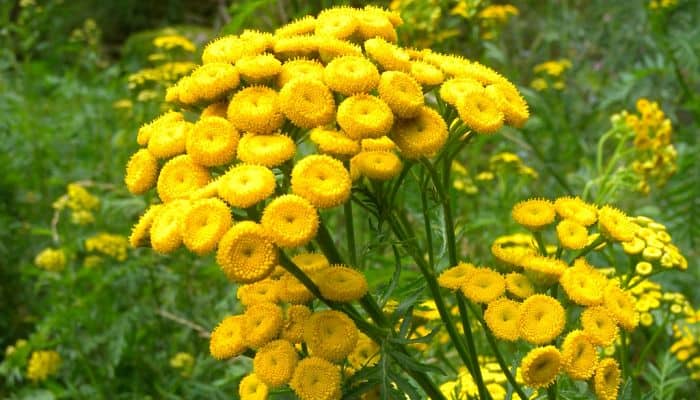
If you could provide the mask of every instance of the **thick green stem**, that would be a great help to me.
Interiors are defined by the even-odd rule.
[[[345,264],[343,259],[336,246],[325,224],[321,220],[316,238],[317,243],[331,263]]]
[[[427,192],[422,184],[421,187],[421,202],[423,215],[424,229],[426,237],[426,247],[428,255],[429,263],[430,265],[434,265],[434,253],[432,235],[432,230],[430,218],[429,213]]]
[[[351,265],[357,268],[359,267],[356,248],[355,235],[353,215],[352,204],[351,200],[344,203],[344,213],[345,219],[348,250]]]
[[[547,256],[546,244],[545,243],[543,239],[542,235],[540,231],[535,231],[534,230],[533,235],[536,241],[540,251],[540,255]]]

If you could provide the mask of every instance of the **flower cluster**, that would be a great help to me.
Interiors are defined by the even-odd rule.
[[[497,179],[504,179],[513,178],[537,179],[539,175],[535,170],[525,164],[519,156],[510,152],[502,152],[492,156],[489,160],[488,167],[482,169],[472,178],[465,165],[456,160],[453,161],[451,169],[455,176],[452,182],[454,189],[467,194],[474,194],[479,192],[479,183],[485,184],[493,181]]]
[[[99,253],[107,256],[113,258],[118,261],[122,261],[126,260],[129,246],[129,243],[127,238],[121,235],[102,232],[85,240],[85,247],[86,251]]]
[[[537,90],[541,91],[551,87],[558,90],[561,90],[565,88],[565,82],[562,75],[566,71],[572,67],[571,61],[567,59],[560,59],[558,60],[552,60],[536,65],[533,70],[539,76],[531,82],[531,86]]]
[[[100,204],[99,198],[93,195],[81,184],[77,183],[72,183],[67,186],[67,192],[53,203],[53,208],[59,211],[69,209],[71,213],[71,221],[75,224],[84,225],[93,223],[95,220],[93,212],[97,210]]]
[[[665,226],[647,217],[641,216],[633,218],[635,230],[633,239],[622,244],[623,251],[630,256],[635,262],[635,274],[642,276],[646,276],[670,269],[686,270],[688,267],[687,259],[681,254],[679,248],[672,242],[672,238]]]
[[[180,375],[186,378],[190,376],[194,367],[195,359],[192,354],[185,352],[177,352],[169,361],[169,363],[172,368],[179,370]]]
[[[34,382],[46,380],[50,376],[56,374],[61,364],[61,358],[58,352],[51,350],[46,351],[34,351],[31,355],[27,369],[27,378]]]
[[[505,122],[519,127],[528,119],[528,107],[513,84],[489,68],[463,58],[396,46],[395,26],[401,22],[398,15],[375,7],[358,9],[341,7],[324,10],[318,17],[307,16],[278,29],[274,34],[246,30],[241,36],[226,36],[209,44],[203,51],[203,65],[168,90],[166,100],[193,110],[204,108],[197,122],[187,121],[181,111],[168,112],[140,129],[136,141],[143,146],[128,162],[125,182],[131,193],[140,194],[155,188],[163,204],[151,206],[134,228],[130,240],[133,245],[149,245],[157,252],[168,253],[183,245],[199,255],[217,250],[216,259],[230,280],[247,283],[265,279],[276,265],[278,247],[289,248],[304,246],[315,237],[319,225],[318,210],[336,207],[348,200],[353,179],[389,180],[402,170],[402,160],[432,156],[444,146],[449,135],[446,121],[435,110],[426,91],[436,94],[441,105],[451,107],[459,118],[456,124],[483,134],[495,133]],[[314,145],[315,153],[303,155],[306,139]],[[241,221],[234,224],[230,207]]]
[[[648,4],[649,9],[654,10],[668,10],[674,8],[678,5],[678,0],[650,0]]]
[[[639,289],[647,275],[630,277],[606,274],[606,270],[594,266],[585,256],[617,243],[629,256],[632,264],[647,245],[645,241],[635,246],[639,235],[669,246],[670,236],[663,243],[649,226],[663,232],[660,225],[645,217],[630,217],[610,206],[599,207],[577,198],[564,197],[553,200],[533,199],[517,203],[511,212],[515,221],[529,230],[530,234],[517,234],[497,238],[492,247],[492,253],[499,262],[499,267],[478,267],[468,263],[462,263],[443,272],[437,281],[442,287],[461,291],[464,296],[473,302],[486,305],[483,317],[487,328],[501,341],[527,343],[533,347],[521,361],[520,372],[524,383],[534,388],[546,387],[552,384],[561,371],[574,380],[591,380],[597,396],[604,399],[615,399],[621,377],[617,362],[613,358],[599,359],[604,348],[616,342],[620,329],[631,332],[638,328],[640,312],[646,316],[658,301],[658,296],[642,297]],[[545,229],[552,227],[556,234],[558,245],[547,245],[544,240]],[[677,251],[669,258],[669,266],[681,267],[683,257]],[[572,315],[580,315],[578,324],[567,324]],[[629,253],[630,246],[640,247],[639,252]]]
[[[677,170],[677,151],[671,142],[672,128],[671,122],[664,113],[656,102],[651,102],[645,98],[641,98],[635,103],[638,114],[625,112],[621,114],[624,125],[634,133],[633,143],[636,150],[635,159],[632,163],[632,170],[640,177],[639,190],[643,193],[649,193],[651,185],[662,187]]]
[[[244,313],[227,317],[212,332],[209,351],[216,359],[226,359],[237,356],[248,350],[254,351],[253,373],[241,381],[239,392],[242,399],[258,397],[261,392],[287,385],[302,399],[339,399],[341,395],[341,370],[339,366],[346,363],[354,370],[373,362],[378,349],[370,339],[359,332],[354,322],[343,312],[332,310],[313,310],[307,306],[314,298],[313,293],[293,275],[278,266],[268,278],[239,286],[237,294],[239,300],[246,308]],[[300,253],[292,259],[300,270],[312,277],[324,298],[340,303],[357,300],[367,293],[367,282],[361,273],[341,265],[330,265],[323,255],[316,253]]]
[[[62,249],[58,249],[46,248],[36,255],[34,262],[36,266],[45,270],[49,271],[58,272],[62,271],[65,267],[66,263],[66,257],[65,253]]]
[[[684,311],[685,317],[683,320],[673,325],[674,337],[675,341],[670,350],[675,356],[680,361],[690,370],[690,375],[692,380],[700,381],[700,341],[697,339],[700,338],[700,310],[696,310],[688,305]]]
[[[186,37],[178,34],[170,34],[157,37],[153,40],[153,44],[156,48],[163,49],[167,51],[177,49],[187,52],[194,52],[196,49],[195,45]]]

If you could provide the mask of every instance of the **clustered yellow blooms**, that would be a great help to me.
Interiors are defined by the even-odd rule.
[[[102,232],[85,240],[85,247],[86,251],[99,253],[113,258],[119,261],[126,261],[129,244],[128,239],[121,235]]]
[[[481,37],[484,39],[494,39],[498,34],[498,29],[507,22],[511,17],[519,15],[519,10],[514,5],[506,4],[489,5],[478,11],[481,0],[460,0],[450,11],[450,15],[458,15],[469,20],[476,16],[481,27]]]
[[[157,48],[161,48],[167,51],[177,49],[182,50],[186,52],[194,52],[196,49],[195,45],[187,38],[181,35],[177,34],[170,34],[157,37],[153,40],[153,45]]]
[[[636,150],[635,159],[632,163],[632,169],[638,176],[640,181],[638,189],[645,194],[649,193],[651,185],[659,187],[664,186],[670,177],[677,172],[677,151],[671,142],[672,128],[671,122],[660,108],[657,102],[651,102],[645,98],[640,98],[636,103],[637,114],[624,111],[620,114],[621,120],[634,134],[634,146]]]
[[[93,212],[99,207],[100,203],[99,198],[91,194],[84,186],[79,183],[72,183],[67,186],[67,193],[56,200],[53,204],[53,208],[59,211],[68,208],[71,212],[71,220],[74,224],[83,225],[93,223],[95,219]]]
[[[22,348],[28,344],[28,343],[26,339],[18,339],[15,343],[14,345],[8,345],[5,350],[5,358],[9,357],[17,351],[17,350]]]
[[[667,10],[673,8],[678,4],[678,0],[650,0],[649,3],[649,8],[652,10]]]
[[[505,386],[507,379],[500,368],[499,364],[493,358],[487,357],[479,357],[479,366],[483,380],[487,390],[493,400],[506,400],[507,391]],[[471,375],[466,368],[460,368],[457,378],[455,380],[444,382],[440,387],[440,391],[444,394],[446,398],[458,400],[463,399],[477,398],[479,393],[478,388]]]
[[[400,23],[399,15],[372,7],[357,9],[342,7],[325,10],[316,18],[308,16],[278,29],[275,34],[247,31],[239,36],[228,36],[210,43],[203,52],[204,65],[169,89],[167,100],[194,110],[204,108],[197,122],[188,122],[182,112],[170,111],[138,130],[137,142],[144,147],[135,153],[127,165],[126,184],[131,193],[141,194],[155,188],[163,204],[151,207],[135,227],[131,239],[132,245],[149,245],[163,254],[182,246],[202,255],[217,248],[217,260],[232,281],[247,282],[263,279],[275,267],[277,247],[291,248],[305,245],[315,236],[319,221],[316,209],[334,208],[348,200],[353,179],[387,180],[401,172],[402,158],[411,159],[431,156],[441,149],[448,137],[447,124],[426,99],[425,91],[438,92],[442,101],[455,107],[464,124],[479,133],[493,133],[505,123],[521,126],[529,116],[527,105],[511,83],[491,69],[463,58],[397,47],[394,25]],[[261,218],[234,223],[229,207],[247,211],[269,199]],[[308,137],[318,152],[304,155],[296,152]]]
[[[249,350],[255,351],[252,374],[243,379],[239,387],[241,400],[265,398],[268,390],[288,385],[300,399],[341,399],[341,364],[354,370],[376,363],[379,347],[372,340],[359,332],[352,319],[342,312],[333,310],[310,309],[309,305],[315,297],[298,279],[281,267],[276,267],[270,277],[252,283],[240,285],[237,294],[239,300],[246,308],[243,314],[227,316],[212,332],[209,351],[216,359],[226,359],[240,355]],[[330,265],[323,255],[316,253],[301,253],[293,258],[293,262],[314,280],[324,298],[341,303],[357,300],[367,293],[367,283],[361,272],[339,265]]]
[[[49,271],[58,272],[62,271],[65,267],[66,263],[66,257],[65,253],[63,249],[57,248],[59,249],[46,248],[36,255],[34,262],[36,266],[45,270]]]
[[[404,161],[430,157],[442,149],[449,137],[448,123],[435,109],[449,107],[457,118],[449,123],[483,134],[493,134],[505,124],[521,127],[529,117],[528,107],[515,86],[492,69],[461,57],[397,46],[396,26],[402,22],[399,14],[369,5],[363,9],[336,7],[294,21],[270,33],[247,31],[237,36],[225,36],[207,44],[202,55],[203,64],[167,90],[166,100],[182,110],[169,111],[139,129],[136,140],[141,147],[127,162],[125,184],[134,195],[155,190],[162,203],[150,206],[135,225],[129,239],[132,246],[149,246],[158,253],[170,253],[183,246],[199,255],[215,252],[216,261],[228,279],[241,285],[238,295],[246,313],[226,318],[212,334],[211,351],[216,358],[230,358],[247,350],[255,350],[254,373],[241,383],[241,396],[262,396],[268,389],[287,384],[302,399],[340,398],[340,371],[334,363],[342,363],[357,345],[359,336],[353,321],[341,311],[315,309],[313,313],[303,305],[314,300],[314,294],[294,275],[279,266],[289,251],[309,245],[320,228],[319,210],[333,209],[349,200],[354,179],[387,180],[400,174]],[[298,253],[292,261],[317,285],[324,302],[355,302],[367,293],[365,275],[345,265],[330,265],[322,254]],[[301,355],[294,345],[303,342],[309,353]],[[199,112],[196,122],[185,118]],[[293,337],[285,328],[295,328]]]
[[[539,177],[538,173],[533,169],[525,164],[519,156],[510,152],[502,152],[495,155],[490,158],[488,168],[482,170],[475,175],[473,180],[464,164],[456,160],[453,161],[451,169],[454,174],[453,187],[457,190],[467,194],[475,194],[479,192],[479,188],[475,185],[474,181],[479,182],[490,182],[499,177],[515,176],[536,179]]]
[[[687,259],[681,254],[679,248],[672,242],[672,238],[663,224],[657,222],[650,218],[642,216],[637,216],[632,219],[635,225],[635,230],[633,239],[627,242],[621,244],[625,253],[632,257],[635,262],[635,274],[642,276],[646,276],[670,269],[686,270],[688,267]]]
[[[683,320],[673,325],[674,337],[675,341],[670,350],[676,357],[680,361],[690,370],[690,375],[692,380],[700,381],[700,310],[693,309],[689,304],[684,311],[685,317]]]
[[[27,378],[34,382],[46,380],[50,376],[56,374],[61,364],[61,358],[58,352],[51,350],[45,351],[36,351],[32,352],[27,369]]]
[[[533,69],[535,73],[540,76],[531,82],[531,86],[537,90],[541,91],[551,87],[558,90],[561,90],[565,88],[565,84],[563,76],[563,73],[572,67],[571,61],[567,59],[561,59],[557,60],[552,60],[536,65]]]
[[[197,67],[197,64],[189,61],[174,61],[170,62],[166,62],[154,67],[142,69],[128,76],[128,87],[133,90],[139,89],[151,84],[155,83],[174,82],[183,76],[189,73]]]
[[[621,374],[617,362],[611,358],[599,359],[604,348],[616,342],[620,329],[631,332],[638,327],[640,310],[636,303],[634,291],[626,290],[627,285],[639,285],[642,281],[629,280],[606,276],[606,271],[591,264],[585,257],[588,253],[616,243],[625,249],[637,239],[637,234],[655,222],[643,217],[633,218],[608,205],[600,207],[572,197],[563,197],[555,200],[533,199],[520,202],[513,207],[512,214],[515,221],[529,230],[530,234],[518,234],[497,238],[492,247],[492,252],[499,265],[495,267],[477,266],[464,262],[443,272],[437,281],[443,288],[460,291],[473,302],[485,305],[484,318],[487,327],[498,340],[511,342],[520,341],[534,346],[521,361],[520,373],[525,384],[534,388],[550,386],[561,372],[575,380],[591,380],[596,394],[601,399],[616,399]],[[543,231],[553,227],[558,241],[557,246],[544,244]],[[572,325],[565,324],[571,315],[580,315],[579,321]],[[569,264],[563,256],[572,259]]]
[[[192,354],[185,352],[177,352],[169,361],[170,366],[179,371],[182,377],[189,377],[191,374],[194,367],[195,360]]]

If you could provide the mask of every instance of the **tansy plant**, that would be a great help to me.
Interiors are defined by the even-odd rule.
[[[360,9],[337,7],[297,20],[270,33],[251,31],[214,40],[203,50],[202,65],[168,89],[166,99],[174,108],[137,131],[138,150],[128,162],[125,181],[132,194],[157,193],[157,198],[134,226],[129,242],[166,255],[182,247],[198,255],[214,254],[224,276],[238,285],[237,294],[244,311],[225,316],[211,334],[210,351],[215,358],[251,357],[253,370],[238,385],[241,399],[266,398],[269,394],[293,392],[299,399],[381,398],[444,398],[462,394],[486,399],[500,397],[503,391],[527,400],[538,390],[555,399],[561,386],[603,399],[616,398],[622,380],[642,374],[629,360],[642,364],[652,342],[631,357],[636,332],[653,329],[682,303],[672,296],[644,295],[661,289],[648,278],[661,271],[688,267],[664,226],[643,216],[632,217],[603,202],[589,203],[578,198],[534,199],[515,204],[512,217],[529,232],[498,238],[491,249],[496,261],[489,267],[461,262],[453,215],[453,160],[475,136],[496,133],[505,124],[518,128],[528,120],[528,107],[515,86],[492,69],[461,57],[398,45],[395,27],[403,22],[397,14],[375,7]],[[635,149],[665,147],[668,125],[653,104],[641,102],[641,117],[624,119],[625,128],[636,132]],[[439,341],[448,351],[427,360],[415,351],[426,351],[435,334],[413,321],[426,318],[418,303],[428,293],[431,315],[439,319],[448,339]],[[678,344],[672,349],[679,359],[697,362],[696,342],[686,338],[698,316],[685,311],[686,322],[677,324]],[[368,263],[393,259],[394,273],[387,281],[367,280]],[[418,271],[413,293],[393,302],[402,273]],[[642,128],[661,133],[658,146],[640,146]],[[608,198],[607,167],[600,162],[599,200]],[[358,214],[369,223],[355,226]],[[434,238],[437,225],[444,236]],[[452,374],[442,369],[456,364]]]

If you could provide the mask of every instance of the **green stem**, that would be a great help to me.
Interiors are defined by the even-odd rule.
[[[466,300],[461,290],[457,290],[457,299],[460,315],[462,320],[463,330],[467,339],[467,344],[473,363],[474,379],[477,385],[479,393],[481,399],[490,399],[490,393],[488,392],[484,383],[476,351],[468,313],[466,305]]]
[[[428,255],[430,265],[434,265],[434,253],[432,235],[432,230],[431,223],[429,215],[429,210],[428,205],[427,192],[424,185],[421,185],[421,202],[423,215],[424,229],[426,237],[426,244]]]
[[[412,239],[408,238],[406,234],[401,227],[395,214],[390,212],[388,221],[394,233],[401,242],[408,253],[415,261],[426,281],[439,313],[447,331],[463,363],[473,375],[471,360],[466,346],[458,332],[441,295],[439,286],[433,272],[419,253],[417,253],[415,246],[407,245]]]
[[[628,337],[627,333],[624,329],[620,329],[621,333],[620,337],[621,341],[620,350],[620,357],[622,373],[622,380],[625,381],[629,373],[629,362],[627,352],[627,347]]]
[[[488,328],[483,317],[475,311],[470,303],[469,306],[473,313],[477,318],[484,329],[485,335],[494,352],[494,354],[501,369],[509,382],[513,387],[515,391],[522,400],[527,400],[528,398],[518,383],[508,367],[492,333]]]
[[[595,239],[592,243],[587,246],[574,256],[569,263],[569,265],[573,264],[574,261],[579,258],[583,257],[589,253],[591,251],[606,241],[606,240],[603,235],[600,235],[599,237]]]
[[[316,238],[317,243],[331,263],[341,264],[345,264],[345,263],[336,246],[324,222],[321,220]]]
[[[456,247],[456,241],[454,229],[454,223],[452,215],[452,211],[450,206],[449,199],[439,178],[437,171],[429,160],[425,159],[420,160],[430,174],[433,184],[437,191],[443,211],[443,219],[444,217],[446,239],[450,266],[456,266],[458,262],[457,260]]]
[[[636,377],[641,373],[641,369],[644,364],[645,357],[650,350],[652,346],[655,342],[662,332],[664,332],[671,314],[667,309],[665,315],[663,322],[657,326],[652,336],[646,344],[641,353],[636,363],[637,365],[633,371],[632,375]]]
[[[547,256],[546,244],[545,243],[543,239],[542,234],[540,231],[533,231],[533,236],[535,239],[539,248],[540,252],[543,256]]]
[[[557,398],[557,382],[556,380],[548,387],[547,391],[547,395],[549,400],[556,400]]]
[[[547,171],[555,180],[567,193],[569,195],[573,195],[573,192],[568,184],[564,178],[560,176],[558,172],[552,168],[546,160],[543,154],[539,149],[536,144],[532,143],[529,135],[521,135],[528,144],[533,152],[543,165]]]
[[[352,203],[351,201],[346,201],[344,204],[344,213],[345,219],[348,250],[350,261],[352,265],[357,268],[359,267],[358,262],[356,247],[354,224],[353,216]]]

